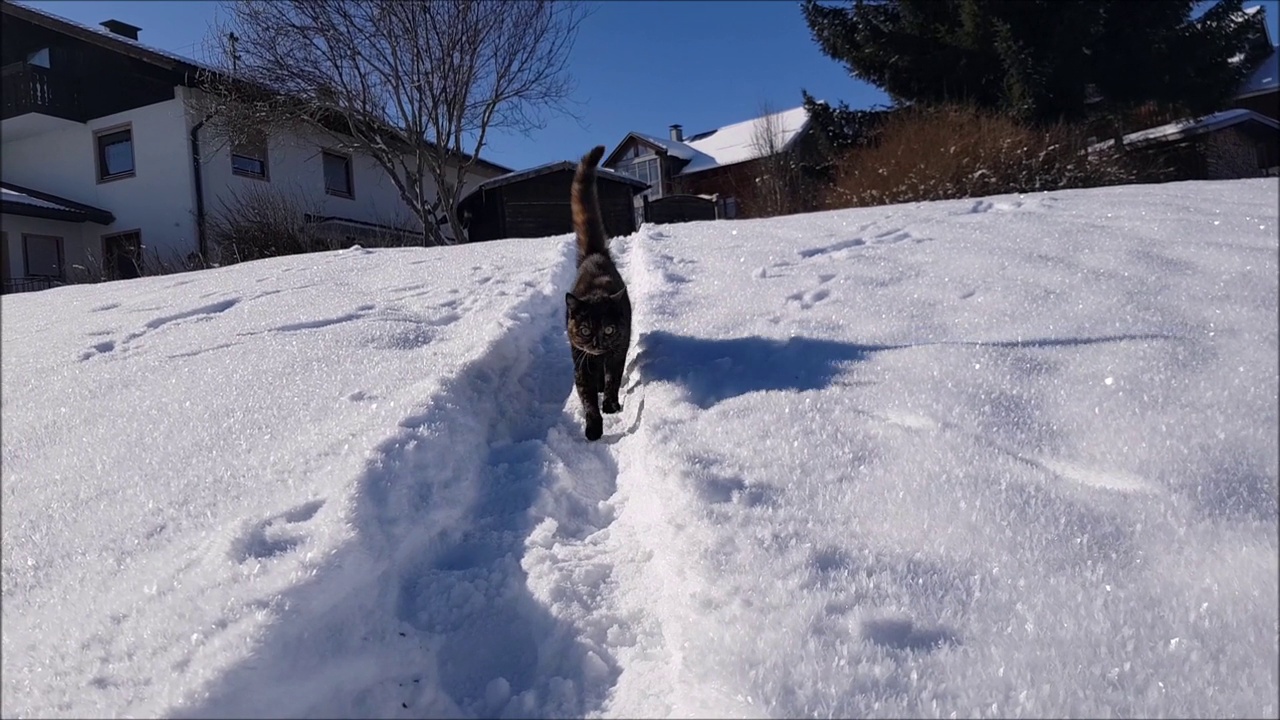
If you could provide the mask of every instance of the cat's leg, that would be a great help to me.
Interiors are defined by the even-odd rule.
[[[615,356],[607,358],[604,363],[604,399],[602,409],[604,413],[610,414],[619,413],[622,409],[619,398],[619,393],[625,368],[625,353],[620,353]]]
[[[603,420],[599,406],[598,389],[597,379],[593,373],[594,367],[590,357],[578,357],[579,351],[575,350],[575,387],[583,407],[585,418],[585,438],[593,441],[599,439],[603,433]]]
[[[598,403],[598,393],[592,388],[580,383],[576,383],[578,394],[583,406],[585,414],[585,438],[593,441],[599,439],[603,433],[603,420]]]

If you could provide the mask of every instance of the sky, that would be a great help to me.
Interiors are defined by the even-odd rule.
[[[1280,603],[1277,210],[1280,179],[1268,178],[1072,190],[865,208],[768,219],[651,225],[609,242],[634,305],[633,339],[620,399],[598,442],[586,441],[563,324],[563,297],[575,274],[571,235],[426,248],[350,248],[184,273],[3,296],[0,351],[3,442],[1,703],[6,717],[1278,717]]]
[[[689,1],[610,1],[598,2],[581,28],[569,65],[577,87],[571,108],[576,117],[549,118],[546,127],[529,135],[499,134],[482,156],[516,170],[578,157],[597,143],[613,148],[632,130],[665,137],[671,124],[682,124],[686,136],[756,117],[764,103],[781,110],[802,104],[801,88],[818,98],[862,109],[889,101],[883,91],[851,77],[840,64],[824,56],[812,39],[796,2],[777,0],[757,2]],[[206,0],[27,0],[30,5],[91,25],[112,17],[139,26],[141,42],[200,59],[219,3]],[[1264,1],[1274,38],[1280,13],[1280,0]],[[1245,7],[1258,4],[1257,0],[1246,0]]]

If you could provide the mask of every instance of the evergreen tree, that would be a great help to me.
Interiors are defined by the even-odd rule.
[[[1198,114],[1223,107],[1258,59],[1251,39],[1257,24],[1242,21],[1241,0],[1220,0],[1194,21],[1195,0],[1135,2],[1128,0],[855,0],[836,7],[805,0],[801,8],[814,38],[824,53],[845,65],[854,76],[881,88],[899,103],[968,102],[982,108],[1005,110],[1037,123],[1079,119],[1102,112],[1115,113],[1149,102],[1164,103]],[[1092,91],[1102,97],[1102,103],[1089,102]]]

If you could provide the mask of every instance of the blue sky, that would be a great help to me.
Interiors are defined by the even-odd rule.
[[[516,170],[559,160],[575,159],[596,143],[612,148],[631,130],[664,136],[670,123],[683,124],[686,135],[755,117],[764,102],[780,110],[801,105],[801,88],[822,99],[861,108],[888,101],[884,93],[849,76],[840,64],[823,56],[810,36],[796,1],[777,0],[762,2],[614,0],[597,3],[581,28],[570,63],[577,87],[575,109],[580,118],[556,118],[530,136],[500,134],[481,155]],[[208,0],[22,0],[27,4],[89,25],[115,18],[141,27],[140,42],[200,59],[219,4]],[[1263,0],[1274,37],[1279,37],[1280,0]],[[1246,0],[1245,7],[1260,4],[1255,0]]]

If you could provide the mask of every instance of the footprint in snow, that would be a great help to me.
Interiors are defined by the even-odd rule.
[[[306,541],[307,536],[298,526],[312,519],[324,504],[325,500],[313,500],[255,523],[241,536],[232,542],[231,558],[234,562],[243,563],[252,560],[261,560],[281,555],[294,549]]]

